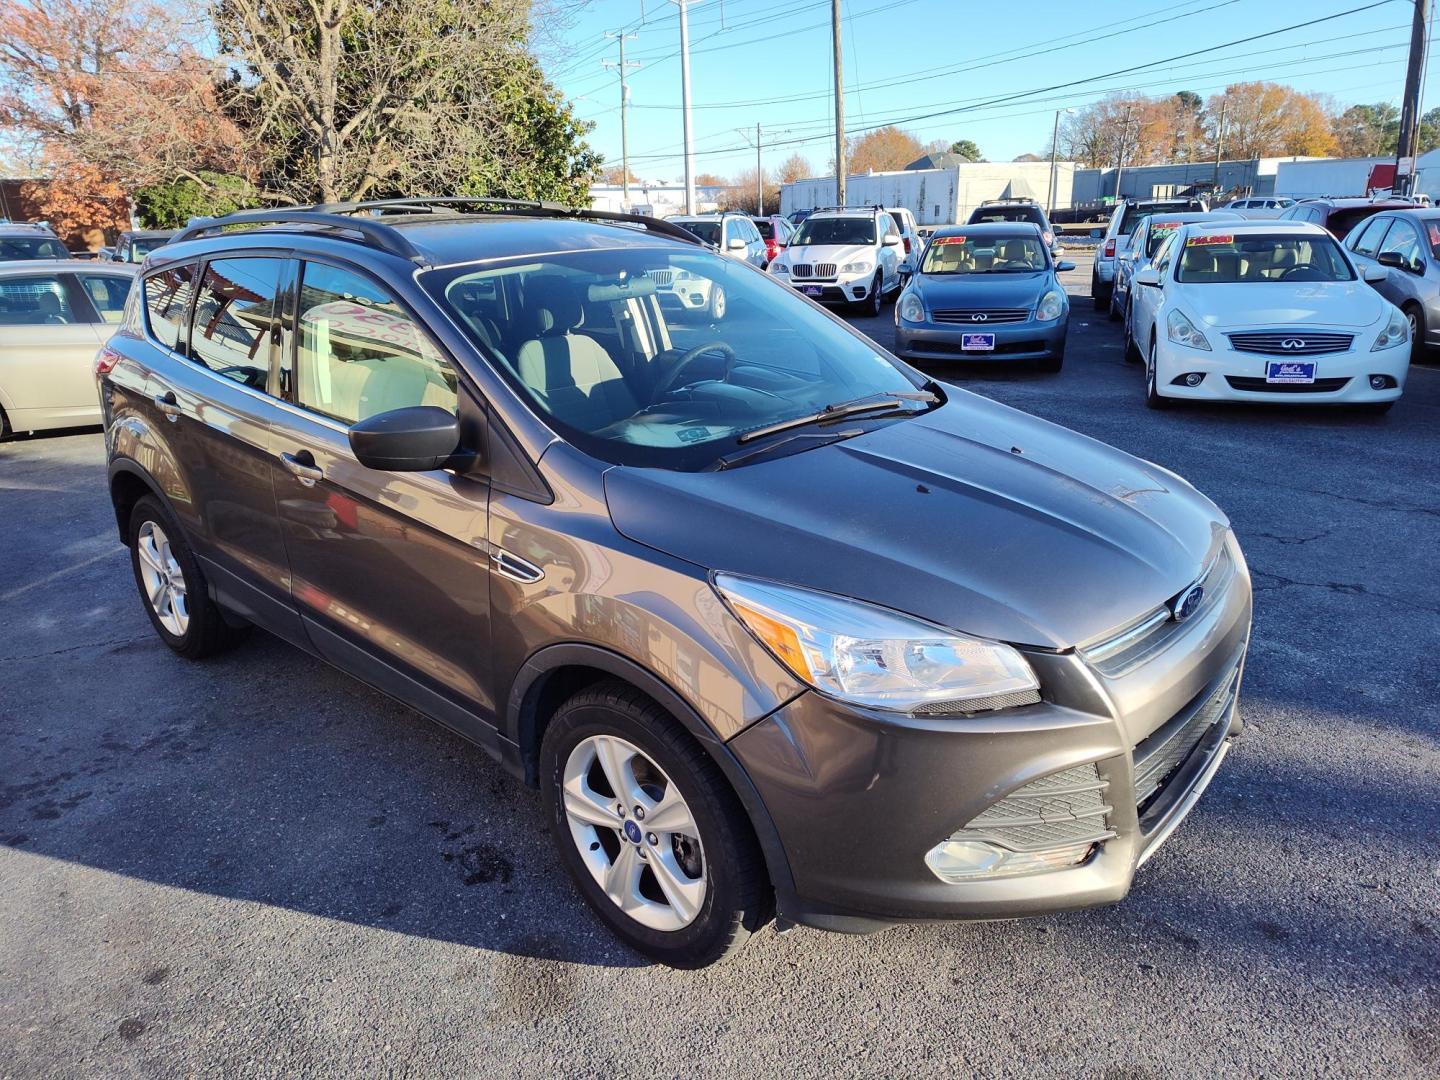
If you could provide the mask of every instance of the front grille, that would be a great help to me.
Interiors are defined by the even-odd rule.
[[[1215,726],[1226,718],[1235,699],[1239,678],[1238,660],[1236,667],[1214,692],[1187,716],[1182,714],[1137,745],[1134,750],[1134,782],[1137,807],[1142,814]]]
[[[1019,788],[983,811],[952,836],[956,840],[985,840],[1014,851],[1027,852],[1071,845],[1100,842],[1115,837],[1107,816],[1111,809],[1104,799],[1108,783],[1101,778],[1097,766],[1092,763],[1042,777]]]
[[[1022,690],[987,697],[962,701],[940,701],[923,704],[913,710],[913,715],[965,715],[988,711],[1019,707],[1038,703],[1042,699],[1036,690]]]
[[[671,287],[673,280],[673,271],[669,270],[650,270],[645,273],[658,287]]]
[[[1252,392],[1277,393],[1326,393],[1340,391],[1350,380],[1344,377],[1316,379],[1313,383],[1271,383],[1260,377],[1226,376],[1227,382],[1233,389]]]
[[[1307,356],[1348,351],[1353,341],[1353,335],[1344,333],[1320,332],[1301,330],[1280,330],[1274,331],[1233,333],[1228,335],[1232,347],[1238,351],[1281,356]]]
[[[981,324],[1022,322],[1029,319],[1030,313],[1028,309],[989,309],[985,308],[971,309],[947,309],[935,310],[932,314],[932,321],[946,323],[973,323]]]

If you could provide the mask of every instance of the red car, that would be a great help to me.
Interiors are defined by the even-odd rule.
[[[784,250],[795,230],[785,218],[778,216],[755,217],[751,219],[766,245],[766,266],[775,259],[780,252]]]

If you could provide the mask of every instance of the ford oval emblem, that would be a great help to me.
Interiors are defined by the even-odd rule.
[[[624,834],[627,839],[636,844],[640,843],[642,836],[642,831],[636,822],[633,820],[626,820],[623,827]]]
[[[1200,585],[1195,585],[1185,592],[1174,604],[1173,615],[1177,622],[1183,622],[1195,614],[1201,606],[1204,595],[1204,588]]]

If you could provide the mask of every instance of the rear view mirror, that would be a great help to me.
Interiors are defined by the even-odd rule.
[[[1388,264],[1380,266],[1372,265],[1368,265],[1363,268],[1363,279],[1368,283],[1377,283],[1385,281],[1389,276],[1388,265],[1394,265]],[[1396,253],[1387,252],[1385,255],[1391,255]],[[1380,256],[1383,260],[1384,255]]]
[[[367,468],[385,471],[426,471],[440,468],[457,453],[460,441],[459,420],[454,413],[435,406],[413,406],[383,412],[356,422],[348,430],[349,444],[358,461]]]
[[[1135,274],[1134,280],[1137,285],[1154,287],[1160,285],[1160,276],[1157,270],[1153,267],[1146,267]]]

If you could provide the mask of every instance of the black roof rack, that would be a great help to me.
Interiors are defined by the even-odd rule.
[[[819,207],[814,208],[809,212],[814,213],[844,211],[874,211],[885,212],[885,208],[878,204],[852,204],[846,205]]]
[[[1018,196],[1014,197],[1010,197],[981,200],[979,205],[983,206],[987,205],[1010,204],[1036,204],[1038,201],[1031,197]]]
[[[173,239],[175,244],[232,225],[307,225],[331,228],[342,234],[351,234],[364,244],[421,264],[425,256],[396,228],[380,219],[389,214],[463,214],[463,208],[536,217],[594,220],[635,227],[700,246],[701,242],[694,234],[658,218],[593,209],[579,209],[552,202],[456,196],[401,198],[322,204],[309,207],[246,210],[215,218],[194,219]]]

